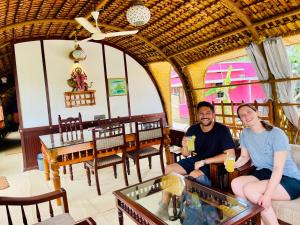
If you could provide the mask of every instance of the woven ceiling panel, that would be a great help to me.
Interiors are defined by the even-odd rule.
[[[151,10],[151,19],[146,25],[139,27],[139,34],[132,36],[116,37],[105,39],[105,42],[116,46],[132,55],[144,64],[151,62],[162,61],[171,59],[179,65],[184,66],[208,57],[238,48],[244,47],[253,41],[271,36],[284,36],[299,33],[300,29],[300,0],[294,0],[160,0],[144,0],[144,4]],[[31,39],[41,39],[45,38],[52,39],[74,39],[74,30],[78,28],[78,38],[82,39],[91,36],[88,32],[79,26],[73,18],[78,17],[87,17],[90,21],[94,22],[89,13],[95,9],[100,11],[99,21],[102,32],[109,32],[136,29],[126,21],[126,11],[132,5],[132,0],[46,0],[7,0],[0,3],[0,75],[12,72],[12,48],[11,43]]]

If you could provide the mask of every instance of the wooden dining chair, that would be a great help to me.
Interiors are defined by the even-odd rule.
[[[122,164],[123,168],[123,173],[126,187],[128,186],[128,182],[125,161],[126,150],[125,133],[124,124],[120,125],[112,124],[111,126],[109,125],[94,128],[92,131],[93,141],[93,152],[94,160],[89,161],[85,163],[86,170],[88,182],[88,185],[91,186],[91,170],[95,177],[96,186],[98,195],[101,195],[100,187],[99,182],[98,169],[113,166],[115,180],[117,177],[117,164]]]
[[[63,120],[59,114],[58,118],[58,122],[59,132],[61,135],[61,141],[66,143],[69,142],[73,142],[83,140],[83,127],[81,113],[79,113],[78,117],[69,117]],[[73,180],[73,174],[72,165],[69,165],[70,179]],[[67,154],[63,156],[65,160],[73,156]],[[66,174],[66,168],[67,167],[63,166],[63,173]]]
[[[129,169],[130,167],[128,157],[134,160],[136,166],[139,182],[142,182],[141,174],[140,169],[140,164],[139,160],[143,158],[148,158],[149,162],[149,168],[151,169],[152,166],[151,157],[159,154],[160,158],[161,168],[163,175],[165,172],[163,158],[163,145],[164,141],[162,119],[157,120],[139,122],[135,122],[136,137],[136,141],[137,149],[133,151],[127,152],[126,158],[127,170],[130,171]],[[159,147],[157,148],[157,144]]]
[[[0,196],[0,206],[5,206],[6,208],[7,220],[9,225],[13,225],[13,221],[18,219],[14,217],[22,215],[22,221],[24,225],[27,225],[29,222],[26,215],[27,210],[25,206],[35,205],[36,217],[37,222],[33,225],[44,225],[48,224],[65,225],[95,225],[96,223],[92,218],[88,218],[80,221],[75,222],[75,220],[70,216],[69,211],[66,191],[62,188],[59,190],[40,195],[36,196],[28,197],[5,197]],[[54,215],[53,209],[51,201],[58,198],[62,198],[63,202],[63,213],[58,215]],[[43,210],[40,210],[39,204],[43,203],[48,202],[49,210],[49,219],[42,218]],[[21,214],[15,212],[19,212],[15,206],[20,206]],[[0,223],[3,224],[5,219],[3,217]],[[10,209],[10,206],[14,206]],[[41,209],[45,207],[41,206]]]

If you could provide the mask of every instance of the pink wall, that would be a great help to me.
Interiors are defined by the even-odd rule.
[[[215,87],[215,83],[223,83],[223,81],[226,77],[227,71],[230,65],[232,65],[231,80],[231,84],[252,82],[257,81],[256,73],[254,68],[250,62],[227,62],[225,63],[221,63],[215,64],[209,67],[206,74],[206,87]],[[233,102],[252,102],[256,100],[261,103],[265,98],[265,95],[262,88],[261,84],[256,84],[252,85],[248,85],[238,86],[229,90],[229,94],[230,98]],[[175,71],[172,71],[171,76],[171,85],[177,86],[181,84],[181,82],[177,75]],[[186,118],[188,115],[188,109],[186,104],[182,104],[179,106],[180,116]],[[213,94],[206,97],[205,100],[208,101],[220,102],[222,100],[217,98],[217,94]]]

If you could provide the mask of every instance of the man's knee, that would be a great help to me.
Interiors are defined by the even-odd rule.
[[[176,163],[172,163],[174,164],[170,164],[166,166],[165,170],[165,174],[168,174],[172,172],[180,173],[182,171],[179,171],[180,165]]]

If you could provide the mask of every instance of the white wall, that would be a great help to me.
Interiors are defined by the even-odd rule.
[[[105,46],[106,65],[107,67],[107,77],[108,79],[113,78],[125,78],[125,72],[124,59],[123,52],[109,46]],[[111,114],[111,117],[124,116],[128,116],[129,114],[128,109],[128,105],[127,96],[111,96],[113,97],[109,97]]]
[[[72,89],[67,85],[67,81],[70,77],[73,63],[71,59],[68,58],[69,53],[73,50],[73,41],[49,40],[44,41],[44,47],[48,80],[49,94],[53,124],[57,124],[59,114],[64,118],[70,116],[78,116],[79,111],[81,113],[83,121],[88,120],[93,120],[94,115],[103,114],[108,115],[106,99],[105,81],[104,77],[101,45],[91,42],[81,44],[82,49],[87,53],[88,57],[84,62],[80,63],[87,74],[87,79],[88,83],[93,82],[91,89],[96,91],[95,95],[96,101],[96,105],[70,108],[65,108],[64,93],[66,91],[71,91]]]
[[[163,112],[163,109],[159,95],[154,84],[149,76],[143,67],[135,60],[131,56],[126,55],[127,66],[128,76],[128,84],[131,108],[131,115],[138,115],[143,114],[158,113]]]
[[[66,108],[64,100],[64,91],[72,91],[67,82],[70,76],[73,63],[68,54],[74,49],[73,41],[61,40],[44,40],[44,47],[48,84],[51,111],[53,124],[57,124],[57,118],[59,114],[63,117],[77,116],[80,111],[84,121],[89,120],[93,120],[94,115],[105,114],[108,118],[108,111],[102,51],[102,45],[94,42],[86,42],[81,44],[82,49],[87,53],[87,59],[80,63],[86,72],[88,83],[93,82],[92,90],[96,90],[96,105]],[[34,41],[15,44],[15,50],[17,69],[17,77],[19,86],[23,123],[23,128],[35,127],[49,125],[48,118],[46,94],[42,59],[40,41]],[[131,109],[131,114],[136,115],[163,112],[163,110],[158,93],[153,83],[145,70],[133,59],[127,55],[127,62],[129,85],[128,85]],[[125,78],[125,70],[123,52],[109,46],[105,46],[106,65],[108,78]],[[129,116],[127,96],[115,96],[109,98],[111,113],[111,117],[124,116]]]
[[[40,41],[30,41],[32,42],[21,43],[15,44],[16,67],[18,76],[18,84],[20,96],[20,103],[22,111],[23,126],[24,128],[44,126],[49,124],[48,118],[47,105],[46,95],[45,88],[43,66],[41,52],[41,48]]]

